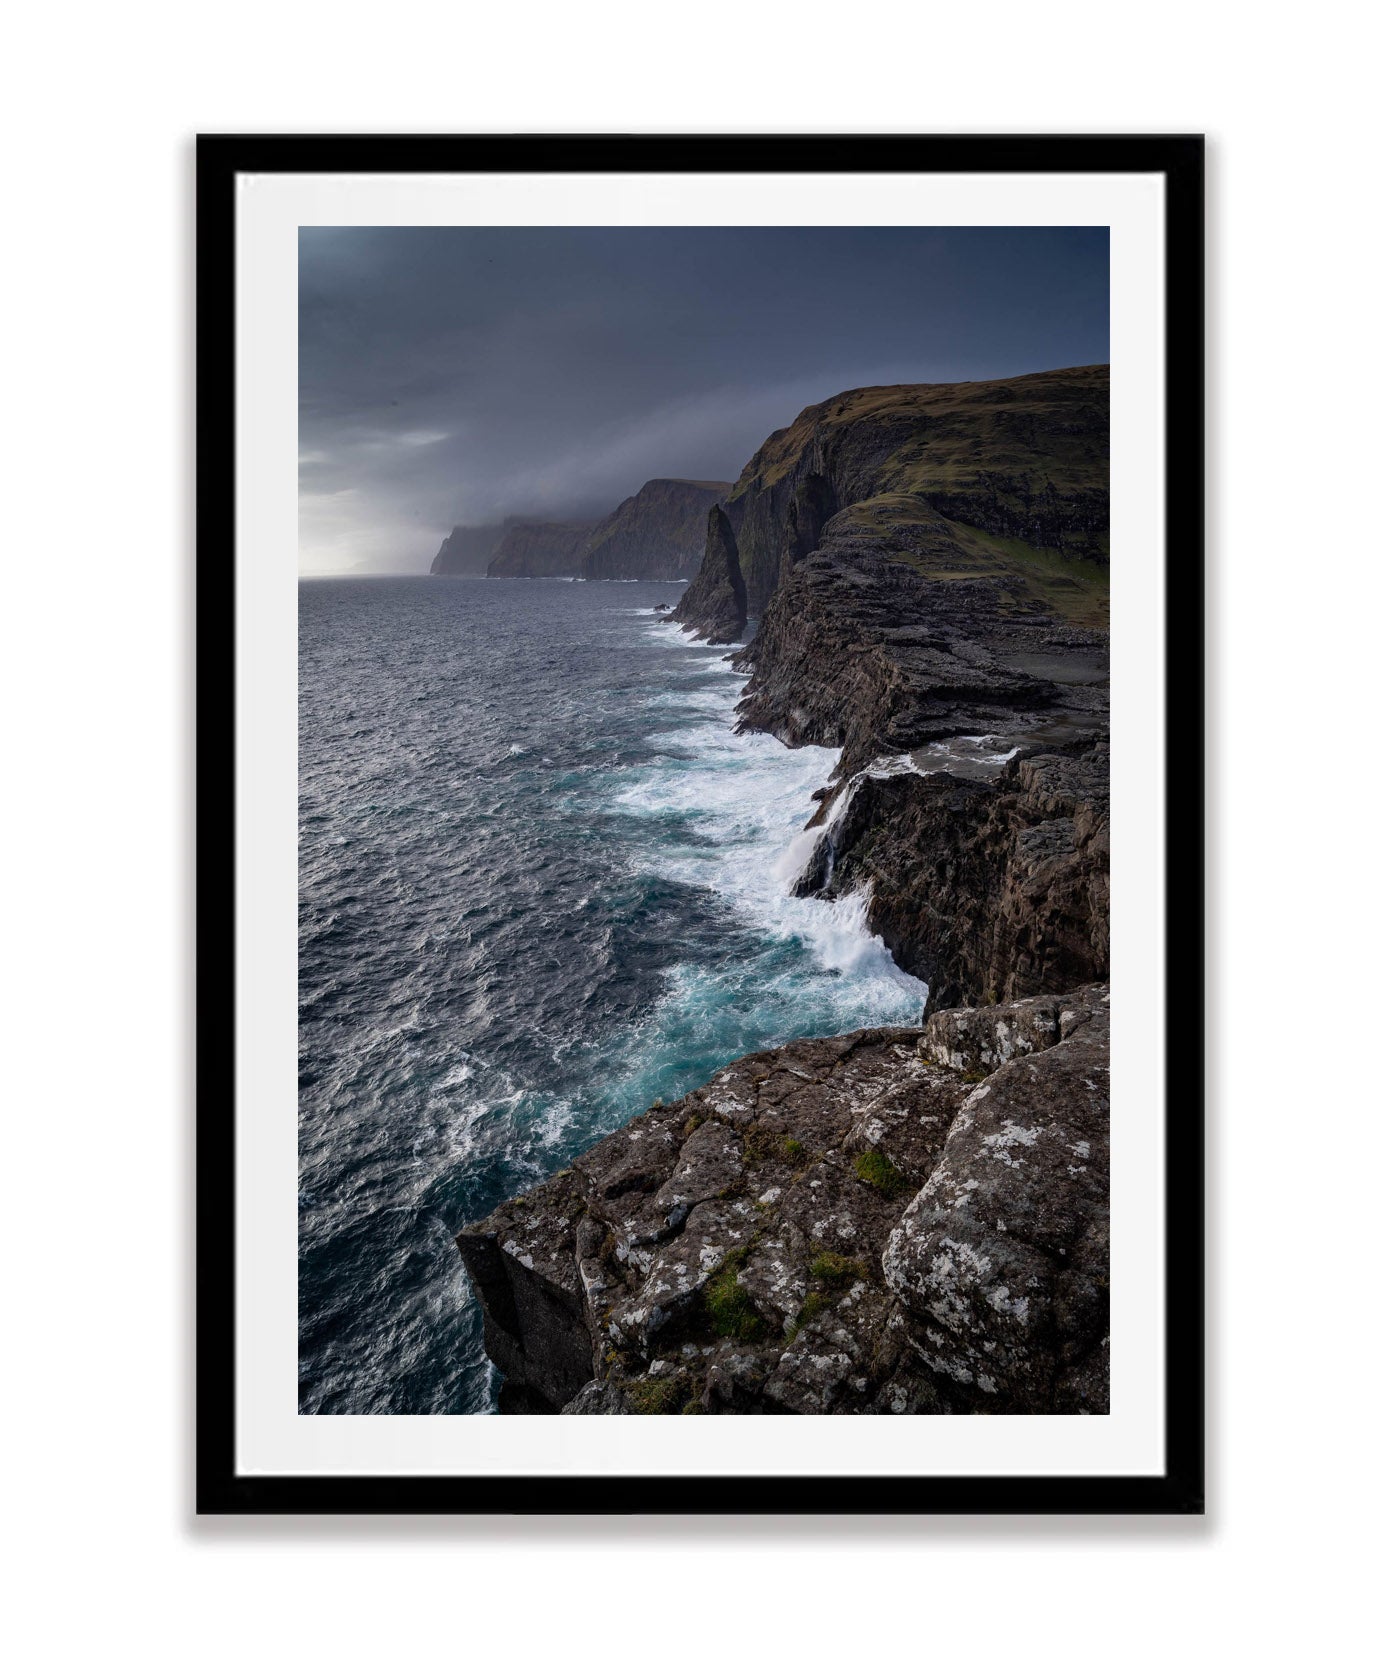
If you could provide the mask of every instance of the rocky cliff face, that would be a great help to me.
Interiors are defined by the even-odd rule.
[[[715,505],[709,510],[704,556],[698,579],[685,593],[681,607],[667,617],[699,631],[706,641],[717,646],[743,640],[748,618],[747,591],[730,522],[722,507]]]
[[[454,526],[442,543],[430,566],[430,575],[449,576],[484,576],[491,557],[505,534],[505,525],[497,524],[484,526]]]
[[[653,478],[592,530],[585,557],[584,575],[591,579],[642,579],[673,580],[695,576],[704,553],[709,510],[733,488],[727,482]]]
[[[555,1178],[464,1232],[457,1241],[486,1313],[489,1355],[508,1378],[502,1409],[589,1413],[798,1413],[1101,1412],[1107,1409],[1107,993],[1097,987],[1008,1007],[935,1014],[923,1032],[888,1030],[796,1043],[733,1063],[702,1089],[629,1122]]]
[[[850,526],[880,533],[914,566],[942,576],[977,575],[1011,579],[1023,593],[1078,612],[1090,623],[1106,602],[1106,579],[1095,578],[1108,553],[1108,368],[1099,365],[1004,380],[937,386],[893,386],[852,390],[804,410],[790,426],[772,435],[747,464],[724,507],[733,532],[751,614],[761,613],[796,560],[811,551],[821,530],[836,513],[851,509]],[[695,599],[682,598],[679,620],[709,635],[703,603],[709,591],[702,573]]]
[[[769,731],[790,744],[840,746],[839,780],[819,810],[813,854],[795,890],[828,897],[863,892],[870,927],[885,939],[900,966],[929,983],[931,1008],[1079,986],[1108,975],[1108,792],[1107,639],[1102,632],[1066,625],[1030,608],[1009,609],[986,581],[929,581],[889,562],[876,539],[836,538],[799,565],[770,604],[755,639],[737,663],[754,673],[740,704],[740,728]]]
[[[837,898],[856,891],[865,895],[868,925],[884,939],[899,966],[929,983],[929,1009],[948,1007],[971,998],[994,1001],[1073,987],[1108,973],[1108,743],[1092,733],[1080,733],[1060,751],[1025,751],[987,782],[946,772],[858,776],[796,887],[798,894]]]
[[[732,1064],[692,1095],[634,1119],[554,1179],[458,1238],[486,1314],[489,1353],[508,1377],[502,1407],[586,1412],[1096,1412],[1108,1407],[1108,916],[1107,369],[1079,369],[996,384],[852,392],[809,410],[762,446],[727,502],[710,511],[704,561],[675,616],[713,641],[737,641],[760,606],[759,631],[735,663],[749,674],[737,727],[842,750],[834,782],[820,791],[798,893],[863,897],[870,926],[929,988],[924,1028],[791,1044]]]
[[[1012,664],[1011,621],[1002,622],[996,591],[982,581],[931,582],[894,563],[873,539],[834,538],[796,568],[764,616],[754,640],[735,663],[754,674],[740,704],[740,728],[770,732],[790,745],[817,744],[844,748],[840,769],[846,775],[876,756],[903,751],[947,735],[975,732],[1018,715],[1035,715],[1055,699],[1055,686]],[[1058,633],[1041,615],[1028,615],[1033,621],[1014,624],[1029,634]]]
[[[582,576],[585,549],[594,527],[588,521],[554,522],[509,520],[488,565],[486,575],[493,577],[517,577]]]
[[[696,575],[704,553],[708,511],[734,488],[727,482],[654,478],[600,521],[545,521],[513,517],[495,526],[454,526],[431,564],[432,575],[549,576],[581,576],[591,579],[638,579],[675,580]]]

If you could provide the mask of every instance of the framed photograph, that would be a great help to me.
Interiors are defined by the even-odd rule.
[[[198,151],[199,986],[197,1500],[200,1513],[1195,1513],[1203,1510],[1202,707],[1203,144],[1172,137],[202,137]]]

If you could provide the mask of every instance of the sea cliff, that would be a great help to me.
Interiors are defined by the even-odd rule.
[[[502,1409],[598,1413],[1106,1411],[1108,1403],[1108,915],[1107,368],[1087,368],[977,385],[851,391],[812,408],[761,446],[728,499],[708,512],[705,560],[674,616],[707,639],[732,642],[761,614],[737,665],[749,674],[737,727],[842,750],[833,782],[815,792],[810,854],[794,890],[808,895],[861,895],[871,928],[929,989],[924,1025],[793,1043],[734,1062],[697,1091],[633,1119],[556,1177],[463,1232],[457,1241],[485,1312],[488,1353],[506,1375]]]
[[[593,528],[585,555],[584,575],[590,579],[650,579],[670,581],[690,577],[698,570],[704,554],[708,511],[733,488],[728,482],[663,479],[652,479]]]
[[[545,577],[582,575],[583,557],[593,526],[587,521],[550,522],[533,520],[513,519],[507,521],[502,537],[493,552],[486,570],[488,577]]]
[[[493,577],[579,576],[592,580],[615,579],[673,581],[686,579],[698,572],[705,552],[707,519],[711,508],[734,488],[728,482],[660,478],[650,480],[601,520],[553,521],[511,516],[498,525],[454,526],[430,565],[431,575],[485,575]]]
[[[771,435],[749,461],[722,507],[732,536],[749,616],[761,613],[795,563],[813,550],[837,513],[850,536],[867,537],[932,577],[990,576],[1017,598],[1050,606],[1073,621],[1105,625],[1108,546],[1108,370],[1100,365],[977,383],[876,387],[847,391],[803,411],[790,426]],[[707,546],[705,565],[674,617],[716,641],[733,620],[723,585],[729,566],[726,549]]]
[[[455,525],[442,543],[429,568],[431,576],[485,576],[491,558],[506,532],[503,524],[477,526]]]

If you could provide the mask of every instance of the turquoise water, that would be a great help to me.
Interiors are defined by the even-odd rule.
[[[694,645],[652,610],[675,585],[416,578],[305,582],[301,588],[301,1138],[301,1408],[305,1411],[426,1413],[492,1410],[497,1380],[482,1351],[480,1318],[451,1240],[455,1230],[543,1178],[650,1102],[680,1096],[734,1057],[789,1039],[918,1020],[925,992],[865,930],[861,904],[792,899],[788,890],[813,841],[804,826],[839,754],[731,732],[741,684],[720,650]]]

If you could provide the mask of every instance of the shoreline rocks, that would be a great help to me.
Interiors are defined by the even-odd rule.
[[[728,499],[709,510],[703,563],[671,617],[714,643],[738,641],[755,611],[759,630],[733,663],[748,674],[736,728],[841,750],[833,781],[814,793],[814,848],[794,891],[832,899],[856,893],[899,965],[929,984],[923,1029],[872,1030],[790,1044],[735,1061],[690,1095],[632,1119],[553,1179],[460,1234],[458,1244],[487,1318],[487,1351],[506,1376],[501,1408],[586,1414],[1104,1412],[1108,1406],[1109,761],[1107,595],[1107,369],[1089,368],[961,387],[895,387],[847,393],[806,411],[756,453]]]
[[[670,619],[697,633],[713,646],[742,640],[748,617],[748,595],[729,518],[718,504],[709,509],[704,557],[696,580],[686,591]]]
[[[1109,921],[1108,743],[1096,735],[1074,755],[1059,752],[1019,755],[988,784],[941,773],[858,777],[839,813],[828,820],[794,892],[833,900],[861,890],[867,894],[867,923],[883,939],[898,965],[929,984],[929,1011],[974,1001],[994,1002],[1074,987],[1107,976]]]
[[[746,1056],[687,1097],[636,1117],[551,1180],[461,1233],[457,1242],[486,1314],[488,1353],[508,1379],[502,1409],[602,1414],[1103,1411],[1107,1406],[1107,991],[1098,986],[1013,1006],[934,1015],[925,1029],[869,1030]]]

